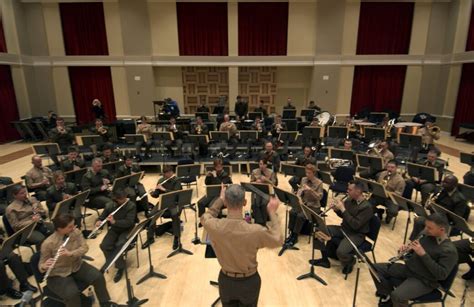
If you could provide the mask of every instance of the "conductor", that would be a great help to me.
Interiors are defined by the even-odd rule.
[[[280,246],[283,242],[282,235],[277,214],[279,203],[276,198],[271,198],[267,204],[267,208],[270,221],[264,226],[257,224],[249,224],[243,219],[242,212],[243,208],[246,204],[245,191],[242,186],[234,184],[226,188],[222,187],[220,197],[214,201],[213,205],[201,218],[201,222],[208,234],[213,248],[217,256],[221,269],[219,276],[219,293],[223,306],[234,306],[238,305],[257,306],[261,284],[261,280],[257,270],[257,255],[258,249],[266,247],[272,248]],[[216,218],[224,205],[228,210],[227,218],[221,219]]]

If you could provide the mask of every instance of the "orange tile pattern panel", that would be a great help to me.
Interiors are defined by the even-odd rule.
[[[239,88],[238,86],[239,95],[249,102],[249,111],[253,111],[259,105],[259,101],[263,99],[268,112],[271,113],[275,112],[275,103],[277,87],[276,82],[276,75],[277,71],[276,67],[240,67],[239,70]]]
[[[229,94],[228,71],[228,67],[183,67],[182,70],[183,81],[184,103],[185,114],[195,113],[197,108],[203,100],[208,105],[212,113],[213,108],[217,105],[219,97],[223,95],[228,96]]]

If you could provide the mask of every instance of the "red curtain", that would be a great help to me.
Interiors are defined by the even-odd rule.
[[[287,55],[288,20],[288,2],[253,3],[245,2],[238,2],[238,34],[239,56],[266,56]]]
[[[0,14],[0,53],[7,53],[7,49],[5,37],[4,33],[3,22],[1,12]]]
[[[177,2],[177,14],[180,56],[228,56],[228,32],[227,9],[227,3],[201,3]]]
[[[92,3],[61,3],[59,4],[66,55],[108,55],[108,51],[107,38],[104,15],[103,6],[102,2],[96,2]]]
[[[399,3],[391,2],[387,3],[375,2],[361,2],[360,11],[357,46],[357,54],[408,54],[411,35],[414,7],[414,3]]]
[[[474,50],[474,4],[471,11],[470,23],[469,25],[468,36],[466,46],[466,51],[470,51]]]
[[[77,123],[82,124],[91,123],[95,118],[92,112],[92,101],[96,98],[100,100],[104,109],[106,116],[106,122],[113,122],[116,118],[116,114],[113,88],[110,67],[69,67],[69,75],[71,86]]]
[[[474,63],[466,63],[468,64],[463,64],[460,84],[458,94],[456,106],[455,114],[452,126],[451,134],[456,136],[459,132],[459,125],[465,123],[474,124],[474,114],[473,110],[474,102]]]
[[[11,74],[10,66],[6,65],[0,65],[0,103],[1,107],[0,116],[0,143],[14,140],[20,138],[17,132],[9,122],[19,120],[19,116],[13,82]]]
[[[389,111],[398,113],[400,112],[406,73],[406,66],[355,66],[352,94],[351,109],[351,115],[360,112],[363,108],[373,112]]]

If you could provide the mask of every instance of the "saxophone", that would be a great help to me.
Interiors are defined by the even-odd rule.
[[[387,172],[387,174],[382,180],[382,184],[385,188],[387,186],[388,182],[389,181],[390,181],[392,175],[391,172]]]

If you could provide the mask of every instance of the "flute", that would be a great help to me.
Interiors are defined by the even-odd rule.
[[[60,252],[67,244],[70,238],[68,235],[65,240],[58,250],[54,258],[53,257],[53,262],[46,272],[43,279],[43,282],[45,282],[49,276],[53,269],[60,256]]]
[[[87,238],[88,239],[89,239],[95,235],[107,222],[108,221],[107,218],[106,218],[92,231]],[[111,213],[107,216],[109,217],[114,215],[115,214],[123,207],[128,203],[129,199],[126,200],[128,201],[126,201]]]

